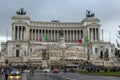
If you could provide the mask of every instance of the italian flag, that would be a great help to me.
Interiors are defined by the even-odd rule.
[[[40,37],[39,41],[41,42],[48,41],[48,35],[47,35]]]
[[[88,42],[88,38],[86,37],[79,39],[79,43],[81,44],[86,43]]]

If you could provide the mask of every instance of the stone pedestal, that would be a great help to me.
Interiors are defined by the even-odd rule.
[[[43,59],[42,64],[43,69],[44,67],[48,67],[47,61],[45,59],[44,61]]]
[[[64,38],[60,38],[59,42],[59,46],[61,49],[66,48],[65,42]]]

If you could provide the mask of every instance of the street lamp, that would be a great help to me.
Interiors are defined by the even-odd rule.
[[[87,49],[87,59],[89,62],[90,58],[89,49]]]
[[[47,62],[47,67],[49,67],[49,48],[48,51],[46,55],[47,57],[46,56]]]
[[[90,50],[90,45],[91,47],[90,43],[87,43],[87,59],[89,62],[90,58],[90,52],[89,54]]]

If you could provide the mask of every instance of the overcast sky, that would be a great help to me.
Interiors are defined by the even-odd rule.
[[[62,22],[80,22],[84,17],[85,19],[86,10],[91,10],[94,14],[95,12],[95,17],[100,19],[101,21],[101,29],[105,30],[104,31],[104,39],[106,42],[110,41],[110,34],[111,36],[111,42],[114,43],[115,43],[117,31],[120,28],[118,27],[120,24],[120,0],[0,0],[0,42],[2,41],[6,41],[7,31],[8,28],[8,36],[11,37],[12,26],[10,25],[12,24],[11,17],[15,15],[16,15],[16,11],[20,9],[20,8],[24,8],[27,12],[27,14],[31,19],[33,21],[44,21],[59,20]]]

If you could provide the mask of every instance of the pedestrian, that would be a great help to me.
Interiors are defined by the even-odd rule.
[[[67,71],[67,69],[64,69],[65,74]]]
[[[4,74],[5,76],[5,80],[8,80],[8,77],[10,73],[10,70],[7,68],[6,67]]]
[[[2,76],[4,73],[4,69],[2,67],[1,72]]]
[[[34,69],[31,68],[30,71],[30,75],[34,74]]]
[[[34,69],[33,68],[31,72],[32,72],[33,75],[34,73]]]

